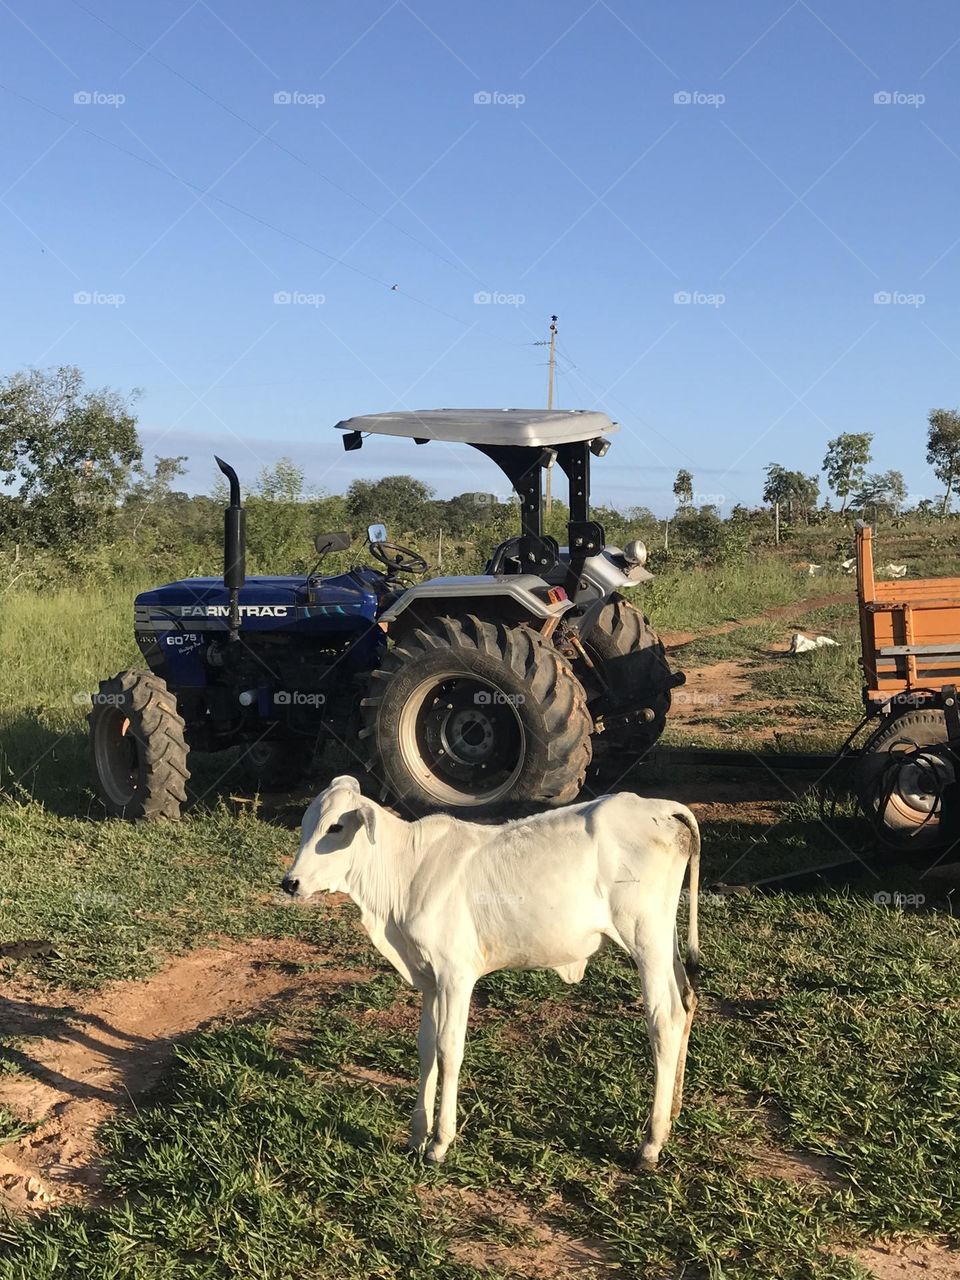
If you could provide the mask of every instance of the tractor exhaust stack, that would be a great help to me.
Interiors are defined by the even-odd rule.
[[[215,456],[216,463],[230,484],[230,502],[224,513],[224,560],[223,581],[229,592],[229,611],[228,616],[229,640],[239,639],[240,621],[239,591],[245,582],[245,512],[242,506],[239,481],[234,468],[220,458]]]

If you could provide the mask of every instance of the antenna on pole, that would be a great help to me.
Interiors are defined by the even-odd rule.
[[[547,409],[551,411],[553,407],[555,376],[555,347],[557,331],[557,315],[552,315],[549,330],[550,335],[549,342],[548,377]],[[552,506],[552,462],[546,467],[545,502],[545,514],[549,518]]]

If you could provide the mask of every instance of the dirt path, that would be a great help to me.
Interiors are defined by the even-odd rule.
[[[363,979],[365,973],[303,967],[323,960],[316,949],[291,940],[257,940],[195,951],[172,959],[148,981],[120,983],[79,1001],[70,995],[0,988],[0,1021],[8,1033],[24,1039],[9,1055],[22,1069],[20,1074],[0,1076],[0,1107],[37,1127],[21,1139],[0,1146],[0,1201],[13,1209],[40,1208],[53,1201],[90,1195],[101,1175],[95,1132],[101,1124],[155,1084],[176,1039],[223,1017],[242,1018],[293,998],[306,999],[338,985]]]
[[[685,669],[686,683],[673,692],[670,713],[670,723],[710,726],[720,716],[730,714],[736,707],[739,700],[752,689],[749,675],[750,661],[744,657],[718,660],[705,666]],[[753,703],[750,709],[761,709],[763,704]]]
[[[930,1240],[919,1242],[881,1242],[851,1250],[835,1250],[854,1259],[878,1280],[957,1280],[960,1275],[960,1254],[944,1241]]]
[[[818,597],[811,597],[784,605],[774,606],[753,617],[732,620],[698,631],[660,632],[661,638],[669,653],[677,651],[695,640],[717,635],[726,634],[739,628],[759,625],[766,621],[781,619],[786,620],[802,616],[809,611],[843,603],[855,603],[855,592],[853,587],[850,592],[836,593]]]
[[[809,722],[789,714],[789,708],[782,700],[760,697],[754,691],[752,677],[762,659],[784,659],[790,646],[785,642],[770,645],[763,653],[755,656],[721,659],[701,667],[685,668],[686,683],[673,693],[669,724],[700,728],[713,738],[728,731],[720,722],[736,713],[747,713],[764,719],[736,731],[760,743],[772,743],[782,736],[809,727]]]

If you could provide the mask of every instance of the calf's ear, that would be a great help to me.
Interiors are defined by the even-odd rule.
[[[360,793],[360,785],[356,778],[350,775],[342,775],[332,779],[327,789],[328,791],[337,788],[343,788]]]
[[[371,844],[375,844],[376,828],[376,810],[371,804],[364,804],[358,808],[358,814],[364,825],[368,839]]]

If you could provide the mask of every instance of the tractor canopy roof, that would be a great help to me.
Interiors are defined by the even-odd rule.
[[[620,429],[605,413],[586,410],[508,409],[433,409],[420,411],[392,412],[351,417],[336,424],[336,429],[354,433],[370,433],[411,438],[419,442],[435,440],[479,446],[520,446],[549,448],[564,444],[591,441]]]

